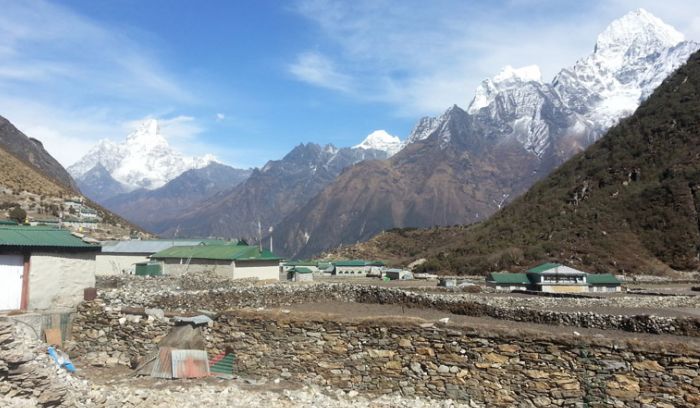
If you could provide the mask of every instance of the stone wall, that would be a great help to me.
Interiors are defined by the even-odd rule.
[[[237,367],[240,372],[272,378],[280,376],[342,388],[379,393],[400,392],[405,395],[420,395],[438,398],[466,399],[492,406],[510,406],[522,403],[535,406],[572,405],[583,402],[607,405],[619,404],[687,407],[700,405],[698,361],[700,354],[681,345],[669,345],[587,340],[573,337],[518,336],[494,332],[487,334],[456,327],[435,327],[390,320],[330,321],[307,316],[299,317],[240,311],[220,316],[210,338],[214,349],[230,346],[236,351]]]
[[[98,366],[112,366],[121,365],[135,367],[139,364],[141,359],[157,350],[157,344],[163,336],[167,334],[172,326],[169,320],[161,317],[160,313],[156,313],[152,316],[130,315],[121,313],[120,308],[111,308],[104,305],[99,299],[91,302],[84,302],[79,306],[73,321],[72,332],[72,340],[67,345],[67,349],[72,356],[79,357],[88,363]]]
[[[556,311],[491,305],[463,297],[439,294],[417,293],[400,289],[344,284],[321,284],[300,286],[281,284],[258,287],[248,286],[204,293],[181,293],[164,295],[153,300],[149,306],[183,310],[195,310],[202,309],[222,311],[238,307],[264,307],[335,300],[340,301],[381,304],[397,304],[412,307],[430,308],[466,316],[487,316],[498,319],[587,328],[622,330],[632,332],[660,334],[670,334],[700,337],[700,319],[688,317],[667,317],[648,315],[616,315],[587,312],[560,312]]]
[[[220,314],[211,328],[204,330],[210,356],[230,347],[236,352],[236,372],[245,376],[258,376],[272,379],[280,377],[296,381],[378,394],[397,392],[407,395],[468,400],[489,406],[572,406],[588,403],[594,406],[624,406],[691,407],[700,404],[699,350],[696,346],[652,341],[638,342],[630,340],[514,333],[496,329],[485,332],[458,326],[437,326],[407,319],[327,320],[322,315],[266,312],[243,309]],[[165,320],[129,317],[98,302],[86,302],[79,310],[86,318],[76,318],[74,351],[81,355],[92,353],[121,353],[113,356],[124,365],[123,352],[133,358],[147,354],[171,325]]]

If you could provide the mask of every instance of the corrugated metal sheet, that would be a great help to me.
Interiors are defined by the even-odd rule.
[[[97,245],[90,244],[85,242],[79,238],[74,236],[68,230],[61,230],[49,227],[11,226],[3,226],[0,226],[0,246],[44,247],[67,248],[78,248],[99,251],[101,247]]]
[[[234,355],[231,353],[223,353],[211,360],[210,363],[210,373],[227,378],[233,378],[234,360]]]
[[[151,374],[152,377],[169,379],[173,378],[172,362],[171,353],[172,349],[167,347],[161,347],[159,350],[158,356],[153,363]]]
[[[172,370],[173,378],[197,378],[206,377],[210,375],[208,356],[206,351],[202,350],[181,350],[175,349],[171,351],[172,363]]]
[[[192,246],[199,245],[203,242],[200,240],[130,240],[126,241],[121,241],[111,242],[103,247],[102,252],[105,253],[128,253],[149,254],[153,254],[175,246]]]

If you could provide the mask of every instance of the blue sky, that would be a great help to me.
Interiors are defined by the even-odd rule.
[[[332,143],[338,146],[355,145],[373,130],[383,129],[404,139],[420,116],[439,114],[453,104],[468,106],[476,86],[506,65],[521,66],[538,63],[547,81],[560,69],[591,52],[596,36],[611,20],[642,6],[693,39],[700,40],[700,5],[693,1],[669,0],[663,2],[618,0],[600,1],[516,0],[505,1],[381,0],[334,1],[316,0],[280,1],[88,0],[38,1],[0,0],[0,113],[29,135],[39,138],[65,166],[74,162],[100,138],[123,139],[136,121],[152,116],[161,120],[162,132],[175,147],[187,154],[213,153],[223,162],[242,167],[263,165],[268,159],[278,159],[300,142]]]

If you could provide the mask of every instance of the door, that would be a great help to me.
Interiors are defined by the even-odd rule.
[[[13,310],[20,309],[21,302],[22,284],[24,257],[21,255],[0,255],[0,310]]]

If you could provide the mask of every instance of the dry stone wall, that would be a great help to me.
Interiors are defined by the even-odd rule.
[[[621,330],[640,333],[669,334],[700,337],[700,319],[689,317],[668,317],[649,315],[617,315],[588,312],[563,312],[488,304],[460,296],[437,294],[417,293],[399,289],[343,284],[293,285],[280,284],[259,287],[247,286],[217,291],[172,293],[155,298],[149,303],[152,307],[159,307],[182,310],[209,310],[222,311],[239,307],[264,307],[334,300],[338,301],[383,304],[397,304],[411,307],[430,308],[466,316],[487,316],[499,319],[564,326],[570,326],[588,328]]]
[[[224,313],[204,332],[210,356],[231,347],[235,352],[237,372],[245,376],[276,378],[374,394],[400,393],[406,396],[419,396],[439,399],[450,398],[487,406],[582,406],[587,402],[590,406],[675,407],[691,407],[700,405],[700,350],[683,344],[600,339],[583,337],[518,334],[496,331],[486,333],[459,326],[437,326],[405,320],[327,320],[321,316],[264,312],[247,309]],[[80,313],[90,313],[91,325],[74,327],[73,332],[77,337],[72,349],[76,354],[104,353],[116,359],[116,364],[128,364],[121,356],[125,353],[131,358],[144,357],[171,326],[166,320],[135,319],[96,302],[86,302],[80,309]],[[80,331],[90,330],[91,336]]]
[[[244,373],[270,377],[279,376],[352,390],[368,391],[381,394],[396,392],[404,394],[468,400],[489,406],[581,406],[584,402],[594,406],[645,406],[690,407],[700,405],[699,353],[681,346],[653,345],[540,336],[535,337],[480,333],[465,328],[424,326],[393,321],[350,321],[342,322],[245,312],[237,312],[220,316],[211,334],[213,349],[229,346],[236,350],[237,368]]]

